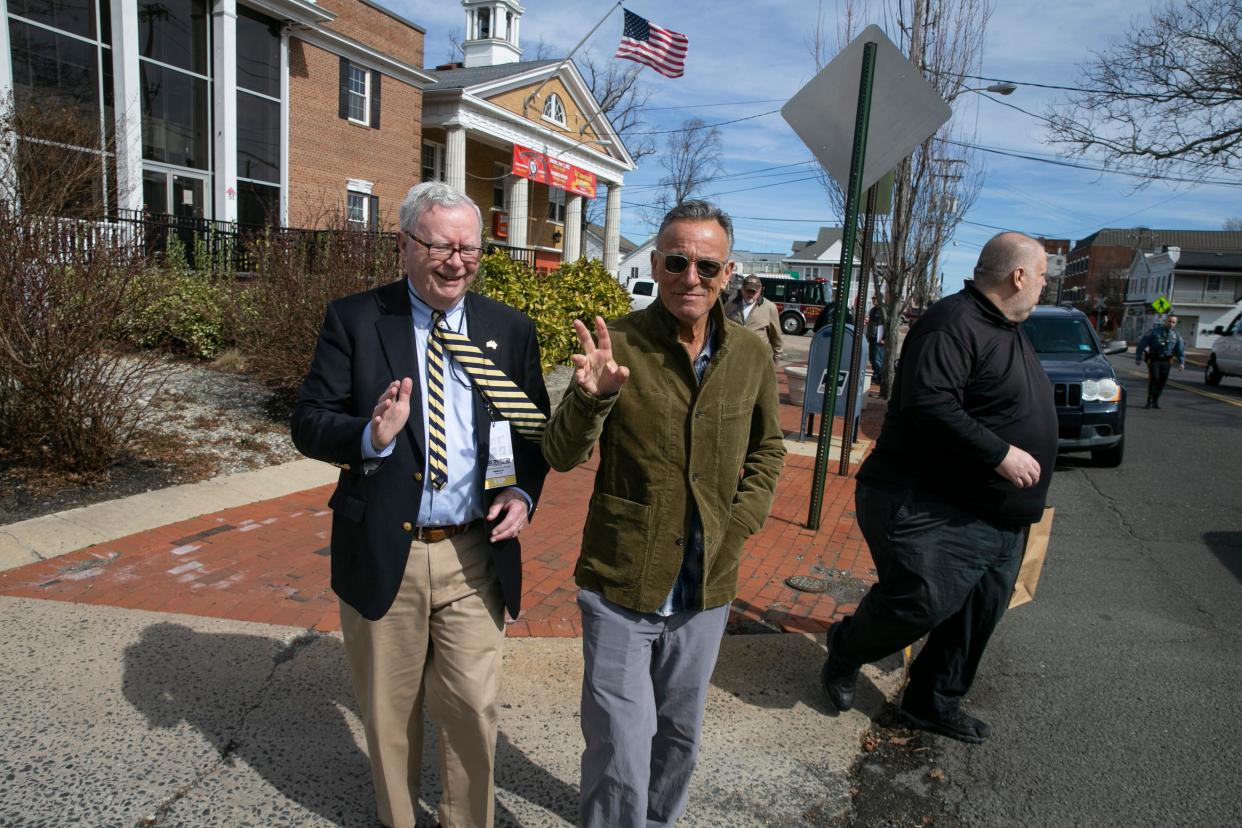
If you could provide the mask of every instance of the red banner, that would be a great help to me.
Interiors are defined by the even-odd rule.
[[[596,194],[596,175],[531,149],[514,144],[513,153],[513,174],[589,198],[594,198]]]

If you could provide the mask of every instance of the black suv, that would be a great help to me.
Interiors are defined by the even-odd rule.
[[[1022,326],[1052,383],[1059,428],[1058,452],[1090,451],[1094,461],[1103,466],[1117,467],[1123,459],[1126,393],[1105,354],[1125,352],[1127,343],[1121,341],[1102,347],[1094,329],[1080,310],[1062,306],[1037,306]]]

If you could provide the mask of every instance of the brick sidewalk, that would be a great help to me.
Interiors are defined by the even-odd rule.
[[[328,549],[331,516],[325,505],[333,487],[326,486],[182,521],[0,574],[0,594],[295,626],[327,631],[339,629],[337,602],[329,587]],[[731,624],[820,633],[835,619],[852,610],[864,587],[874,581],[872,563],[853,517],[854,478],[836,477],[836,461],[829,465],[820,530],[805,529],[814,458],[790,454],[781,475],[772,512],[763,529],[747,542],[739,570],[739,595],[733,606]],[[524,589],[522,617],[508,626],[510,636],[578,636],[580,632],[572,574],[595,470],[593,461],[566,474],[550,473],[535,520],[523,535]],[[829,593],[802,593],[785,585],[787,576],[834,574]],[[877,433],[882,407],[875,405],[864,410],[862,437]],[[799,411],[784,403],[781,425],[796,437]]]

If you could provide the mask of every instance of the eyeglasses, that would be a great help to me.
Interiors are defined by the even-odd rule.
[[[481,246],[456,246],[445,243],[431,243],[424,241],[405,231],[407,238],[427,248],[429,257],[438,261],[446,261],[456,252],[463,262],[473,262],[478,260],[483,250]]]
[[[745,286],[743,288],[743,292],[749,294],[757,294],[760,288],[756,287]]]
[[[665,270],[671,274],[680,274],[686,271],[693,263],[699,278],[709,280],[718,276],[724,269],[726,265],[720,261],[709,259],[697,259],[693,260],[682,254],[671,254],[656,250],[657,254],[663,257]]]

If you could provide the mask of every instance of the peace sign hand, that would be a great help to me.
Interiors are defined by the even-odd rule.
[[[613,359],[610,335],[603,319],[597,315],[594,320],[596,336],[594,341],[584,322],[575,319],[573,324],[584,353],[571,355],[571,360],[575,368],[575,381],[587,393],[597,397],[606,397],[617,393],[628,379],[629,369],[616,363]]]

